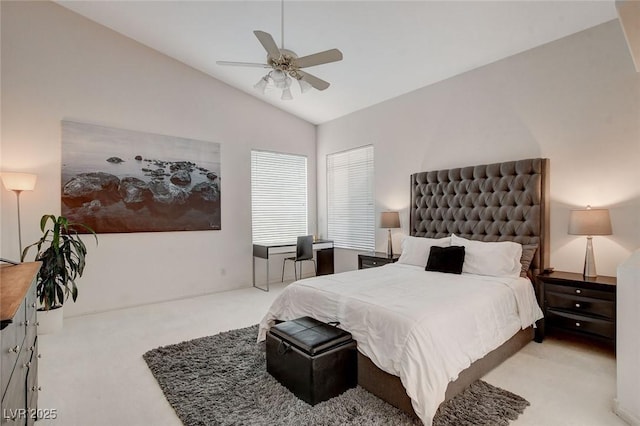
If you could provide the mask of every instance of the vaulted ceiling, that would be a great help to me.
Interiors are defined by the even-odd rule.
[[[285,1],[283,16],[280,1],[236,1],[57,1],[63,6],[248,93],[315,124],[322,123],[498,60],[616,18],[615,1]],[[306,70],[332,84],[326,91],[312,90],[302,95],[294,84],[292,101],[280,100],[280,90],[261,94],[252,87],[267,71],[259,68],[217,66],[217,60],[265,63],[266,54],[252,30],[262,30],[270,33],[280,46],[283,29],[285,47],[301,56],[338,47],[344,54],[343,61],[310,68]]]

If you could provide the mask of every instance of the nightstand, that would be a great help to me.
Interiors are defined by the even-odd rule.
[[[615,348],[616,328],[616,277],[600,276],[593,278],[586,278],[581,274],[555,271],[550,273],[538,275],[537,279],[543,302],[544,326],[541,332],[541,338],[550,331],[557,330],[574,334],[609,344]]]
[[[394,263],[398,260],[400,256],[399,254],[395,254],[390,257],[385,253],[379,252],[372,253],[358,254],[358,269],[364,269],[382,266],[390,263]]]

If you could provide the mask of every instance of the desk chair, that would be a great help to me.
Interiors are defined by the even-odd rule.
[[[307,236],[301,236],[297,237],[296,252],[296,257],[288,257],[283,260],[282,278],[281,281],[284,282],[284,274],[285,266],[287,261],[294,261],[294,271],[295,279],[298,280],[296,266],[299,261],[300,263],[300,273],[302,279],[302,262],[307,261],[312,261],[314,264],[314,269],[317,276],[317,265],[313,256],[313,238],[312,234]]]

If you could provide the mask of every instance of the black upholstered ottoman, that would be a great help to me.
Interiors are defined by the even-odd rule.
[[[348,332],[310,317],[303,317],[291,321],[283,322],[272,327],[267,334],[266,345],[267,371],[299,398],[312,405],[330,399],[357,385],[357,354],[356,343]]]

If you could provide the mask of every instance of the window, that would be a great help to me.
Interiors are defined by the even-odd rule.
[[[263,151],[251,151],[251,188],[252,210],[252,235],[253,243],[288,243],[295,242],[297,236],[308,235],[307,188],[307,158],[303,156]]]
[[[335,247],[365,250],[375,250],[375,235],[373,183],[373,145],[347,151],[327,155],[327,194],[328,216],[328,237],[334,241]]]

